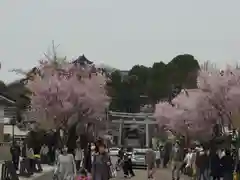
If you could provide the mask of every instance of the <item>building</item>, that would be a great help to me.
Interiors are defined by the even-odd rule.
[[[88,65],[92,65],[93,63],[93,62],[87,59],[84,54],[83,55],[78,57],[77,59],[72,62],[73,64]]]
[[[0,142],[3,142],[4,138],[4,123],[6,120],[6,118],[13,119],[15,118],[15,112],[16,108],[15,105],[15,101],[1,94],[0,95]]]
[[[29,131],[23,130],[21,129],[17,126],[13,126],[9,124],[4,124],[3,135],[4,133],[4,142],[8,142],[11,141],[11,140],[13,136],[14,133],[14,139],[18,140],[20,139],[24,139],[26,138]]]

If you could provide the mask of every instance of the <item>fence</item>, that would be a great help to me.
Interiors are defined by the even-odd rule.
[[[6,163],[3,163],[1,169],[1,180],[7,180],[8,176],[7,168],[5,164]]]
[[[1,180],[19,180],[19,178],[16,172],[16,169],[15,169],[13,164],[12,161],[6,161],[2,164],[1,173]]]

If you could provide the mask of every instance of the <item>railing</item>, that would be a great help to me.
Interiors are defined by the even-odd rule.
[[[1,180],[7,180],[11,179],[12,180],[19,180],[19,178],[16,172],[16,169],[15,169],[13,164],[12,161],[6,161],[2,164],[1,173]]]
[[[3,163],[1,169],[1,180],[7,180],[8,176],[8,171],[7,167],[5,163]]]

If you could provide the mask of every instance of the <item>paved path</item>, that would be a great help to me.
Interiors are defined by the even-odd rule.
[[[154,176],[156,180],[169,180],[173,179],[171,177],[171,173],[169,169],[158,169],[155,174]],[[136,176],[131,178],[131,180],[147,180],[147,174],[146,170],[134,170],[136,175]],[[119,180],[125,179],[124,178],[122,173],[120,173],[117,178],[114,179]],[[190,180],[190,178],[185,176],[181,176],[181,180]]]
[[[171,174],[169,170],[165,169],[161,169],[157,171],[155,175],[155,179],[158,180],[171,180]],[[128,179],[131,180],[147,180],[146,171],[147,170],[135,170],[135,172],[136,176],[132,178]],[[36,179],[37,180],[52,180],[52,173],[48,173]],[[112,179],[115,180],[123,180],[124,178],[123,179],[123,174],[121,173],[119,173],[117,178]],[[182,175],[181,180],[189,180],[191,179],[185,176],[183,176]]]
[[[19,180],[33,180],[44,179],[48,180],[49,178],[50,177],[51,177],[50,179],[52,180],[52,171],[53,173],[54,167],[52,166],[46,165],[42,165],[43,171],[44,172],[38,173],[34,173],[31,177],[27,178],[23,177],[19,177]],[[47,177],[47,179],[45,178],[43,177]]]
[[[155,179],[158,180],[171,180],[171,171],[168,169],[158,169],[155,175]],[[129,179],[134,180],[147,180],[147,174],[146,170],[137,170],[135,169],[134,171],[136,175],[135,177]],[[52,180],[53,174],[52,172],[47,172],[49,173],[46,173],[40,177],[33,179],[36,180]],[[123,172],[119,171],[118,174],[118,176],[112,180],[122,180],[124,179],[123,174]],[[114,164],[116,163],[117,157],[111,157],[113,165]],[[190,180],[190,178],[185,176],[181,176],[181,180]]]

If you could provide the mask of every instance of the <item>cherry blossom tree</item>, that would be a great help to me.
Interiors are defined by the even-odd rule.
[[[227,67],[223,72],[215,68],[210,68],[212,69],[205,68],[199,71],[198,80],[198,89],[190,90],[184,90],[188,93],[182,92],[176,97],[172,101],[172,108],[166,103],[160,103],[156,105],[155,116],[159,123],[167,125],[168,128],[185,134],[187,130],[188,135],[194,137],[198,134],[204,135],[208,134],[209,138],[212,134],[213,128],[216,124],[221,126],[224,133],[225,126],[230,125],[236,128],[236,118],[232,118],[234,117],[239,116],[240,106],[240,70],[236,68]],[[173,115],[180,110],[185,110],[177,118]],[[184,128],[178,126],[179,123],[186,127]],[[167,111],[172,115],[165,115]]]
[[[42,121],[43,119],[47,120],[47,123],[52,120],[55,122],[51,123],[56,127],[66,127],[68,121],[71,116],[77,113],[83,116],[87,116],[95,119],[103,116],[109,100],[105,92],[105,83],[106,79],[103,73],[96,71],[92,72],[93,67],[88,65],[84,66],[78,64],[74,64],[64,61],[59,62],[55,61],[48,61],[41,61],[37,72],[32,79],[27,82],[26,86],[30,89],[32,93],[31,100],[31,105],[35,112],[43,116],[38,120]]]
[[[182,134],[185,136],[187,135],[195,138],[201,136],[205,135],[205,138],[210,138],[212,134],[212,130],[214,125],[216,124],[216,120],[218,119],[218,115],[216,110],[210,102],[211,93],[205,90],[206,88],[206,83],[202,85],[205,88],[183,90],[180,94],[171,101],[172,105],[171,109],[168,113],[178,112],[181,111],[181,116],[178,116],[178,118],[169,117],[167,118],[170,123],[167,124],[172,124],[169,128]],[[162,105],[156,105],[156,109],[155,113],[157,120],[161,122],[161,123],[165,123],[162,117],[165,113],[157,113],[163,111],[167,108],[165,107],[168,103],[164,103],[165,109],[163,107],[163,103],[159,103]],[[209,77],[205,74],[200,74],[204,77]],[[182,124],[182,127],[178,126],[175,125]],[[205,80],[206,78],[202,79]],[[202,83],[204,82],[199,82]]]
[[[184,109],[185,110],[185,114],[184,119],[185,117],[185,123],[187,124],[188,128],[188,132],[191,136],[195,136],[199,134],[206,134],[206,132],[210,132],[207,134],[210,135],[212,131],[211,132],[213,125],[217,122],[215,121],[216,117],[216,112],[214,108],[209,104],[206,98],[207,93],[202,91],[199,89],[189,89],[191,90],[186,90],[188,91],[187,95],[183,92],[182,92],[175,98],[172,101],[176,108]]]
[[[205,98],[207,103],[208,103],[214,108],[218,115],[218,123],[222,126],[228,125],[232,125],[232,115],[237,113],[238,115],[240,106],[238,99],[239,100],[240,95],[239,91],[240,85],[240,70],[235,68],[227,67],[226,70],[222,71],[217,70],[213,71],[200,71],[199,74],[198,85],[200,90],[206,93],[206,97]]]
[[[163,127],[163,126],[174,133],[175,134],[181,134],[183,129],[187,128],[186,127],[184,121],[184,110],[182,109],[177,108],[173,106],[167,102],[161,102],[157,104],[156,104],[154,116],[157,119],[160,126]]]
[[[187,138],[189,137],[196,138],[204,138],[206,139],[212,136],[212,128],[215,122],[213,120],[213,115],[215,115],[213,109],[205,104],[204,95],[200,90],[196,89],[197,90],[188,90],[187,96],[183,91],[176,97],[172,101],[171,105],[166,102],[162,102],[156,105],[154,117],[158,120],[160,126],[164,126],[168,129],[176,134],[179,134]]]

